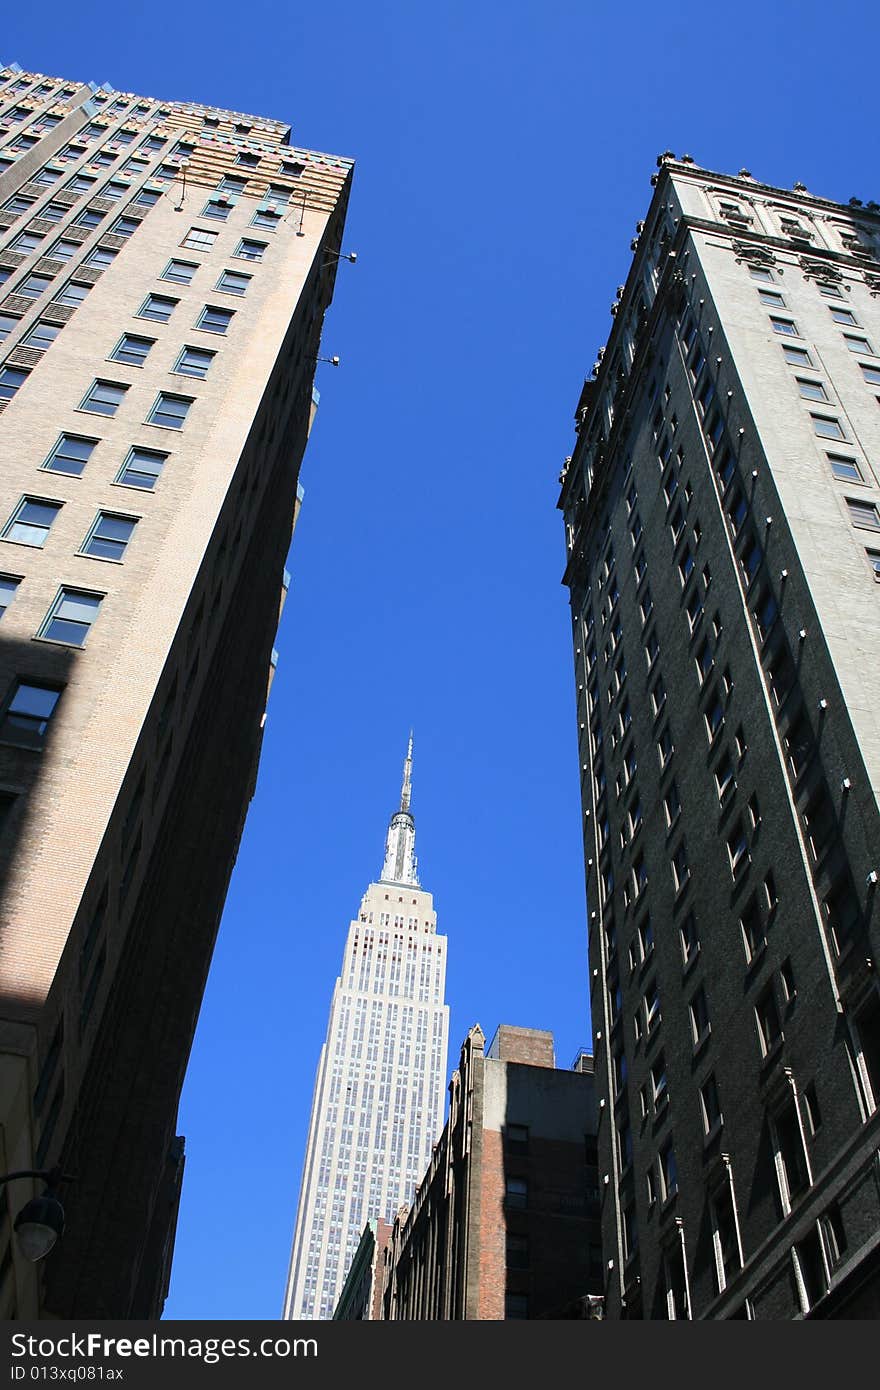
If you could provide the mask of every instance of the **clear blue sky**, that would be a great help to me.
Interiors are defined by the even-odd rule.
[[[866,0],[742,0],[734,6],[609,0],[440,3],[218,3],[193,10],[160,0],[135,6],[51,1],[4,15],[0,59],[163,98],[195,100],[290,120],[296,143],[357,158],[345,246],[359,251],[358,266],[341,265],[323,345],[343,366],[318,368],[322,403],[301,476],[307,493],[290,562],[294,582],[283,619],[260,777],[227,903],[184,1094],[180,1121],[188,1156],[168,1317],[273,1318],[280,1313],[315,1067],[348,923],[381,863],[387,817],[395,807],[408,728],[415,727],[414,809],[422,875],[449,940],[450,1065],[470,1024],[510,1022],[554,1029],[563,1066],[589,1038],[586,934],[572,666],[557,474],[574,441],[572,419],[581,383],[610,327],[608,308],[627,271],[634,225],[646,209],[658,151],[691,152],[699,163],[840,198],[880,198],[877,152],[877,8]]]

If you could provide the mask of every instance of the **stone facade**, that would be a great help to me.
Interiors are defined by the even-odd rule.
[[[577,445],[561,476],[573,623],[597,1085],[603,1104],[599,1136],[609,1317],[815,1318],[844,1305],[847,1288],[864,1288],[880,1222],[877,1176],[880,1088],[877,877],[880,867],[878,651],[880,639],[880,212],[717,174],[663,155],[627,282],[617,292],[612,333],[577,404]]]
[[[595,1136],[596,1122],[592,1076],[583,1070],[555,1070],[552,1034],[503,1025],[486,1052],[481,1029],[472,1027],[462,1048],[460,1066],[451,1080],[449,1119],[411,1206],[400,1209],[385,1256],[384,1317],[391,1320],[488,1320],[572,1317],[571,1308],[601,1291],[602,1279]]]
[[[259,118],[102,90],[5,68],[0,75],[0,243],[4,489],[0,505],[0,560],[8,602],[0,631],[0,787],[4,816],[0,849],[0,1062],[4,1169],[61,1165],[76,1178],[64,1189],[67,1234],[39,1269],[23,1264],[12,1241],[0,1298],[6,1316],[156,1316],[164,1294],[182,1161],[174,1131],[178,1098],[225,895],[256,774],[277,624],[287,582],[284,564],[298,507],[298,471],[314,411],[312,383],[324,312],[331,298],[351,175],[351,162],[289,149],[289,127]],[[22,131],[36,141],[24,154],[14,148]],[[15,1210],[29,1195],[21,1184],[9,1197]]]

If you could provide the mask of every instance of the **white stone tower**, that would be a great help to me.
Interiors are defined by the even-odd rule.
[[[330,1319],[365,1223],[376,1216],[391,1221],[401,1204],[410,1199],[429,1162],[433,1145],[442,1130],[448,1037],[448,1007],[444,1002],[446,938],[437,935],[432,896],[420,888],[414,851],[415,829],[411,808],[412,739],[410,735],[399,808],[390,820],[380,881],[370,884],[348,932],[342,969],[333,992],[327,1034],[318,1065],[283,1314],[285,1319]]]

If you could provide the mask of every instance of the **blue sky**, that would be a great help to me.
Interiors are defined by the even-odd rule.
[[[215,4],[210,12],[157,3],[116,8],[83,0],[75,11],[47,0],[37,26],[17,11],[4,16],[0,59],[159,97],[195,100],[290,120],[295,143],[357,158],[345,246],[358,251],[358,266],[341,265],[323,347],[342,367],[318,367],[322,404],[300,477],[307,493],[290,561],[294,585],[283,618],[261,772],[227,902],[182,1102],[188,1159],[168,1317],[273,1318],[280,1313],[315,1067],[348,923],[381,863],[387,817],[396,805],[408,729],[415,728],[414,808],[423,885],[434,893],[440,929],[449,936],[450,1067],[469,1025],[509,1022],[553,1029],[562,1066],[589,1040],[586,934],[573,682],[557,474],[573,443],[572,417],[581,383],[610,327],[609,307],[630,263],[629,241],[649,202],[657,152],[691,153],[700,164],[790,187],[797,179],[822,196],[880,198],[876,153],[877,10],[865,1],[743,0],[734,7],[684,3],[453,3]]]

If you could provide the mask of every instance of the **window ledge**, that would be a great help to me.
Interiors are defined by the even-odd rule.
[[[121,480],[114,480],[109,486],[124,488],[128,490],[136,492],[142,495],[147,494],[151,494],[157,491],[155,487],[150,488],[142,487],[136,484],[128,483]]]
[[[30,640],[53,646],[62,646],[72,650],[80,651],[84,649],[85,642],[81,643],[74,643],[52,638],[37,634]]]
[[[119,560],[104,556],[92,555],[84,550],[79,550],[74,553],[79,558],[85,558],[94,561],[119,565],[123,564],[123,560]]]
[[[180,435],[183,431],[183,427],[162,425],[152,421],[143,421],[143,425],[147,427],[154,428]]]
[[[41,543],[29,542],[9,537],[1,537],[2,541],[6,544],[11,544],[25,548],[43,550],[45,546],[45,540]]]

